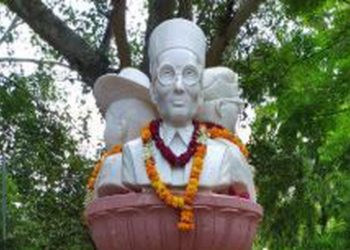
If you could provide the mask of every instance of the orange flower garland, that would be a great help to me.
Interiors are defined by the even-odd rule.
[[[213,139],[217,138],[221,138],[225,139],[238,146],[238,147],[242,153],[247,159],[249,155],[249,152],[245,146],[241,141],[238,136],[237,136],[232,133],[227,129],[215,124],[211,123],[204,123],[206,124],[209,137]]]
[[[97,177],[102,167],[105,160],[108,156],[122,152],[122,145],[118,145],[120,144],[116,145],[110,150],[104,153],[98,161],[95,166],[89,178],[87,186],[88,190],[93,191],[96,180]]]
[[[180,219],[177,225],[180,231],[188,231],[193,230],[195,226],[194,219],[194,209],[193,207],[194,199],[198,191],[200,175],[202,171],[207,148],[205,139],[210,138],[214,139],[219,138],[225,139],[238,146],[240,150],[245,157],[248,157],[249,153],[247,149],[237,136],[232,133],[227,129],[213,123],[209,123],[200,123],[199,135],[195,144],[195,152],[193,156],[192,166],[189,181],[182,196],[174,194],[171,191],[161,179],[156,167],[155,159],[152,155],[152,134],[150,130],[150,126],[143,128],[141,132],[141,136],[144,147],[144,160],[147,174],[154,189],[156,194],[163,202],[169,206],[180,210]],[[103,165],[104,161],[108,156],[122,152],[122,145],[116,145],[109,151],[103,154],[101,158],[96,164],[89,178],[87,186],[90,194],[92,194],[96,179]]]
[[[204,158],[206,154],[205,133],[205,126],[201,126],[200,133],[193,160],[189,181],[185,189],[183,196],[173,194],[169,188],[161,180],[157,170],[155,161],[152,155],[152,140],[149,126],[143,129],[141,133],[142,139],[144,146],[144,158],[146,171],[157,196],[167,205],[180,210],[180,220],[177,227],[182,231],[194,230],[194,213],[193,202],[198,190],[200,174],[202,173]]]
[[[206,126],[207,134],[210,138],[214,139],[217,138],[221,138],[225,139],[238,146],[240,150],[245,157],[249,157],[249,153],[245,145],[241,142],[240,138],[229,131],[229,130],[218,125],[213,123],[205,122],[206,123],[201,123],[201,127]],[[96,164],[89,178],[87,186],[89,190],[93,190],[96,179],[106,157],[115,154],[122,152],[122,145],[116,145],[110,150],[103,154],[102,156]],[[151,138],[151,133],[149,129],[143,129],[141,133],[141,138]]]

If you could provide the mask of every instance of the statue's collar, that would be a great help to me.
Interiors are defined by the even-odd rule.
[[[188,126],[177,128],[179,127],[174,127],[164,122],[161,123],[161,124],[159,133],[161,138],[164,140],[165,145],[169,146],[171,142],[177,134],[186,146],[188,146],[191,140],[194,128],[193,124],[191,122]]]

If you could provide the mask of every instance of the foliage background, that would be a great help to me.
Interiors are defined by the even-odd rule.
[[[6,249],[94,249],[81,220],[86,179],[98,150],[91,154],[80,151],[81,145],[89,143],[88,123],[92,112],[88,112],[74,120],[71,111],[66,105],[71,94],[60,90],[62,78],[73,86],[83,86],[79,89],[83,107],[95,77],[106,71],[114,72],[127,65],[138,67],[147,72],[147,58],[143,55],[147,44],[144,39],[153,27],[162,20],[174,16],[193,17],[208,35],[208,43],[219,59],[209,61],[209,65],[224,64],[239,73],[247,105],[255,111],[249,147],[252,153],[251,162],[256,167],[256,182],[259,193],[259,200],[266,212],[253,249],[350,249],[350,92],[350,2],[342,0],[293,1],[289,0],[245,1],[162,1],[148,1],[138,7],[145,16],[141,18],[126,10],[125,1],[79,1],[74,6],[68,1],[1,1],[0,10],[0,25],[0,121],[0,163],[7,166],[8,204]],[[78,43],[84,58],[74,55],[69,58],[66,46],[54,45],[50,37],[43,36],[46,27],[56,25],[49,22],[35,23],[39,16],[26,17],[28,8],[34,13],[41,8],[43,3],[78,36],[59,37],[58,42]],[[23,25],[28,31],[30,49],[36,50],[33,70],[26,70],[26,55],[19,59],[14,56]],[[219,39],[226,41],[223,50],[214,45]],[[233,19],[237,25],[230,30],[224,30]],[[242,120],[246,123],[252,118],[243,113]],[[125,12],[129,19],[123,23]],[[66,68],[63,73],[56,68]],[[131,27],[130,22],[137,24]]]

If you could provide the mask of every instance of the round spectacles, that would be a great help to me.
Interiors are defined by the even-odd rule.
[[[200,75],[198,67],[197,67],[193,65],[187,65],[182,68],[182,69],[177,71],[174,66],[173,66],[169,64],[165,64],[161,66],[160,66],[157,73],[157,77],[160,83],[165,86],[173,84],[177,81],[179,77],[181,77],[183,84],[190,86],[196,84],[200,79]]]

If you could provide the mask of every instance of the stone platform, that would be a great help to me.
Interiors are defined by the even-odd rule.
[[[181,232],[177,229],[176,224],[179,218],[179,212],[163,204],[153,193],[130,193],[122,195],[115,195],[97,199],[87,207],[86,213],[91,234],[98,250],[198,250],[247,250],[251,248],[256,232],[258,224],[262,217],[263,211],[260,205],[241,198],[223,195],[199,194],[195,201],[195,216],[196,230],[189,232]]]

